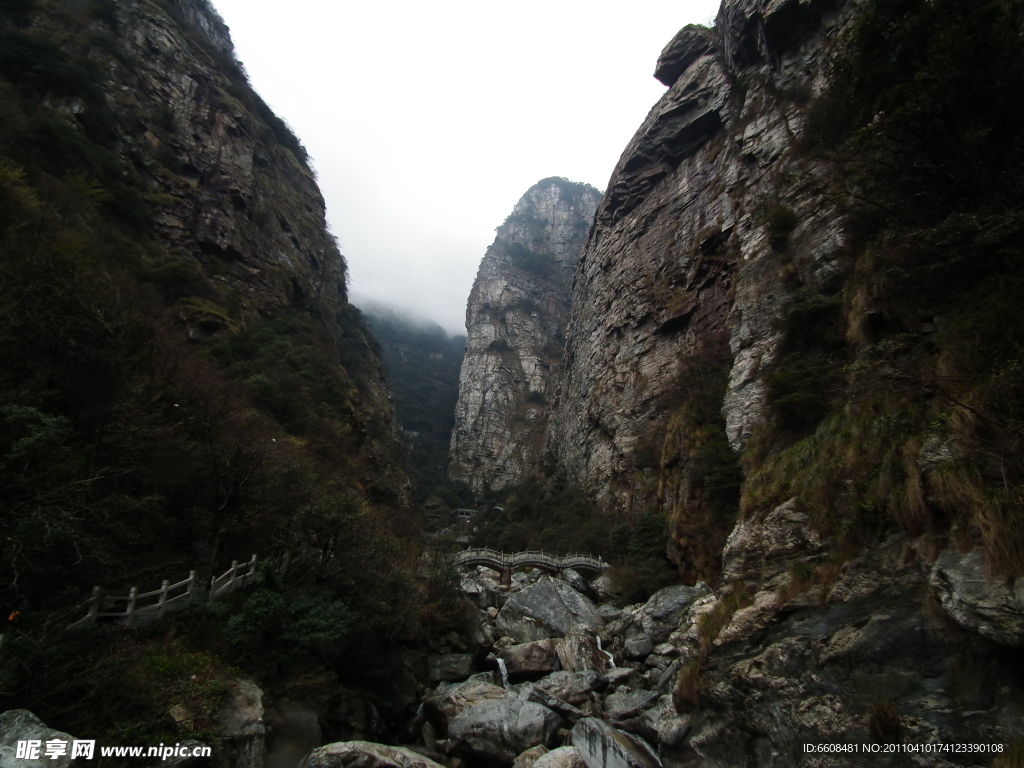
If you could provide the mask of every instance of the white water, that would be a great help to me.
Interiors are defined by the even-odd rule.
[[[507,669],[505,663],[503,659],[499,657],[497,660],[497,662],[501,675],[503,683],[505,689],[509,689],[510,685],[509,684]]]
[[[601,637],[596,635],[595,636],[598,650],[602,653],[607,656],[609,662],[610,668],[615,669],[616,667],[613,656],[611,653],[603,650],[602,645]]]

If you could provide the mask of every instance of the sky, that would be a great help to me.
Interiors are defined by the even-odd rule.
[[[499,226],[525,191],[545,177],[560,176],[604,189],[621,152],[665,88],[651,76],[661,49],[687,23],[711,24],[720,0],[515,0],[418,0],[212,0],[231,30],[238,55],[260,95],[293,129],[309,151],[327,206],[328,222],[348,262],[353,303],[368,298],[435,321],[451,333],[465,333],[465,306],[479,263]]]

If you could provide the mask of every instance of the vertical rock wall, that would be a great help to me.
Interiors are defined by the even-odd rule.
[[[468,482],[477,490],[488,484],[495,489],[518,481],[539,464],[554,382],[560,366],[571,281],[601,193],[590,186],[553,178],[538,183],[527,192],[501,227],[482,261],[467,306],[467,347],[460,377],[460,391],[449,457],[448,477]]]
[[[846,270],[840,217],[826,198],[819,168],[797,152],[806,102],[824,86],[824,49],[828,38],[841,29],[856,3],[724,0],[714,29],[692,26],[683,29],[663,51],[656,75],[669,87],[623,153],[600,206],[574,284],[562,388],[549,428],[548,447],[575,481],[589,488],[601,501],[625,511],[656,508],[675,518],[673,547],[686,573],[687,529],[707,523],[692,511],[700,504],[688,470],[696,445],[683,422],[686,405],[695,395],[680,378],[681,369],[721,358],[724,392],[717,393],[731,449],[740,450],[764,417],[765,386],[761,372],[777,352],[780,309],[796,284],[826,287]],[[707,563],[691,571],[692,578],[709,576]],[[799,222],[780,232],[779,218]]]

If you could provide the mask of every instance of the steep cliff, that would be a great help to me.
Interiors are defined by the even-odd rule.
[[[664,49],[656,75],[669,87],[626,149],[607,187],[575,279],[562,377],[545,444],[570,476],[626,522],[658,509],[669,538],[667,550],[687,584],[706,580],[716,591],[694,605],[672,638],[683,662],[672,697],[689,734],[661,751],[663,761],[680,766],[861,765],[856,755],[823,759],[802,753],[802,743],[878,741],[997,743],[1007,766],[1019,761],[1022,681],[1012,653],[1024,639],[1021,428],[1020,327],[1007,308],[1021,297],[1020,138],[1011,128],[1021,111],[1010,95],[1022,82],[1019,3],[723,1],[714,29],[687,26]],[[890,758],[889,764],[951,765],[959,757]]]
[[[488,484],[494,490],[519,481],[539,464],[548,414],[548,405],[560,366],[571,281],[601,193],[589,186],[552,177],[536,184],[520,200],[507,220],[497,230],[497,236],[482,260],[467,306],[467,346],[460,376],[459,397],[449,456],[448,477],[468,482],[477,490]]]

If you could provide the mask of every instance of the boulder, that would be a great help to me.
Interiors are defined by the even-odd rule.
[[[676,585],[666,587],[653,594],[637,613],[634,620],[642,626],[644,634],[648,636],[653,646],[665,641],[678,626],[681,617],[694,601],[710,593],[710,588],[702,582],[694,586]]]
[[[221,753],[225,755],[230,764],[239,768],[262,768],[265,761],[265,736],[264,709],[262,701],[263,692],[253,681],[242,679],[228,683],[228,697],[220,711],[219,724],[219,734],[222,746]]]
[[[661,768],[661,762],[652,749],[642,739],[630,736],[595,718],[584,718],[579,720],[572,730],[572,743],[588,768]]]
[[[659,698],[658,693],[646,690],[632,690],[628,687],[622,686],[614,693],[605,698],[605,712],[608,720],[625,720],[636,716],[653,706]]]
[[[424,702],[426,713],[441,729],[445,734],[451,721],[464,710],[488,700],[503,699],[506,695],[506,690],[488,681],[481,675],[440,690]]]
[[[623,652],[626,657],[630,659],[642,659],[652,652],[654,644],[650,635],[642,634],[626,640],[623,645]]]
[[[436,762],[408,748],[387,746],[363,741],[350,741],[330,744],[314,750],[299,764],[299,768],[445,768]]]
[[[687,68],[701,56],[713,50],[709,29],[699,25],[687,25],[668,43],[662,51],[657,62],[654,77],[665,85],[671,87]]]
[[[585,764],[576,748],[572,746],[563,746],[548,752],[534,763],[534,768],[587,768]]]
[[[938,557],[931,572],[930,581],[944,610],[959,624],[1000,644],[1017,648],[1024,648],[1024,578],[1008,579],[987,577],[983,553],[978,548],[961,556],[955,549],[945,549]]]
[[[592,671],[577,672],[567,671],[559,671],[546,676],[535,683],[534,687],[575,706],[579,706],[585,702],[593,699],[595,692],[602,690],[607,686],[608,682],[606,678]]]
[[[488,700],[462,711],[451,722],[448,729],[449,736],[455,743],[457,751],[468,757],[502,766],[511,766],[518,755],[530,748],[542,744],[549,747],[554,746],[561,719],[557,714],[543,706],[514,696],[510,696],[500,699]]]
[[[428,680],[433,683],[444,681],[455,681],[464,680],[472,674],[473,668],[473,655],[464,653],[445,653],[441,654],[430,654],[427,658]]]
[[[504,662],[508,676],[513,677],[536,676],[555,671],[558,660],[555,650],[556,641],[548,639],[509,646],[499,651],[497,657]]]
[[[511,637],[520,643],[556,637],[562,637],[579,628],[595,632],[605,625],[593,602],[562,581],[544,575],[533,585],[510,597],[496,618],[496,627],[500,633]]]
[[[592,671],[602,673],[607,669],[609,660],[607,655],[599,650],[594,636],[589,634],[574,632],[557,641],[556,650],[562,669],[572,672]]]
[[[589,581],[576,571],[570,568],[565,568],[561,573],[563,579],[578,592],[592,600],[599,599],[598,593],[591,585]]]
[[[532,768],[538,760],[550,751],[545,745],[538,745],[521,753],[515,760],[513,764],[513,768]]]
[[[22,709],[6,711],[0,715],[0,767],[5,768],[41,768],[45,766],[64,768],[71,764],[72,742],[76,739],[69,734],[51,729],[30,711]],[[38,761],[17,757],[17,745],[19,741],[38,740],[41,744]],[[57,740],[67,742],[66,754],[53,759],[45,757],[45,743],[50,740]]]

